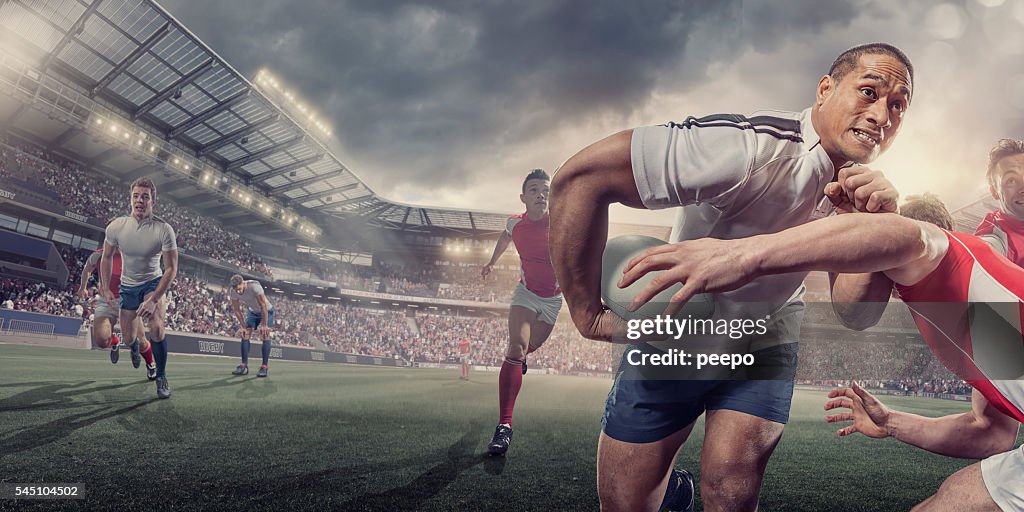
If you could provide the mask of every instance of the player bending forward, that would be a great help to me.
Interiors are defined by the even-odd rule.
[[[274,310],[266,298],[264,290],[260,283],[255,280],[246,280],[240,275],[236,274],[231,277],[230,281],[231,287],[229,295],[233,312],[240,325],[237,333],[241,340],[241,362],[231,374],[240,376],[248,374],[248,359],[250,348],[250,339],[254,330],[258,331],[263,342],[262,347],[262,364],[256,377],[268,377],[268,362],[271,350],[270,328],[274,325]],[[247,315],[243,317],[240,307],[240,303],[244,303],[247,308]]]
[[[939,360],[973,386],[971,411],[933,419],[890,410],[856,384],[830,392],[826,410],[845,408],[852,411],[827,416],[829,422],[854,421],[837,432],[842,436],[859,432],[874,438],[890,437],[938,454],[982,460],[951,475],[934,494],[913,510],[1024,511],[1024,447],[1013,449],[1020,422],[1024,422],[1024,341],[1020,330],[1024,319],[1024,270],[1003,257],[978,236],[953,232],[953,219],[940,201],[928,196],[910,201],[901,209],[904,217],[894,214],[843,214],[773,234],[730,241],[703,239],[650,250],[631,261],[621,283],[624,287],[648,271],[661,270],[666,283],[684,282],[683,288],[672,300],[684,301],[696,293],[729,291],[760,275],[805,271],[862,272],[883,271],[894,283],[899,297],[907,304],[922,335]],[[643,303],[657,287],[647,288],[636,298]]]

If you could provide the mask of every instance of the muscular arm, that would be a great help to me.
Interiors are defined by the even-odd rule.
[[[832,307],[838,318],[845,327],[856,330],[864,330],[876,324],[886,309],[892,286],[892,281],[882,273],[840,274],[829,272]]]
[[[584,149],[569,159],[557,172],[551,184],[550,230],[549,239],[551,260],[573,321],[581,334],[589,338],[610,341],[620,328],[624,331],[624,321],[609,311],[603,310],[601,299],[601,260],[608,233],[608,206],[613,203],[621,203],[634,208],[644,208],[633,178],[630,149],[631,131],[624,131],[602,140]]]
[[[265,295],[257,295],[257,302],[259,303],[261,311],[261,317],[263,320],[260,327],[266,328],[268,320],[268,310],[267,303]]]
[[[113,264],[113,253],[116,247],[107,242],[104,242],[104,248],[100,262],[100,292],[103,297],[107,297],[112,274]]]
[[[98,266],[98,260],[102,260],[102,255],[94,252],[87,261],[83,269],[80,282],[79,292],[80,296],[87,289],[89,280],[91,276]]]
[[[152,295],[151,299],[154,303],[162,298],[173,282],[176,276],[178,267],[178,250],[162,251],[163,275]]]
[[[486,266],[490,267],[494,265],[500,257],[507,249],[512,240],[511,236],[507,231],[503,231],[497,242],[492,255]]]
[[[236,318],[239,322],[240,327],[245,327],[245,320],[241,312],[239,300],[235,299],[231,299],[232,310]]]
[[[942,230],[932,225],[891,214],[869,214],[851,213],[819,220],[772,234],[734,240],[698,239],[649,249],[630,262],[620,286],[627,286],[646,273],[661,270],[662,274],[637,295],[633,302],[642,304],[673,283],[684,283],[682,290],[672,297],[672,302],[685,302],[698,292],[715,293],[734,290],[762,275],[819,270],[849,273],[860,273],[884,271],[889,278],[901,284],[914,284],[934,270],[948,249],[948,240]]]
[[[871,272],[885,272],[884,280],[890,284],[884,293],[887,298],[891,292],[892,280],[905,285],[914,284],[936,268],[948,248],[948,242],[944,233],[934,225],[905,218],[895,214],[862,214],[856,213],[836,216],[816,221],[771,235],[763,235],[745,239],[749,249],[754,255],[755,271],[757,275],[819,270],[842,273],[841,277],[872,276]],[[864,277],[862,283],[866,286],[875,282]]]
[[[908,444],[942,455],[963,458],[980,459],[1012,449],[1016,440],[1019,423],[994,408],[976,389],[972,395],[972,409],[968,412],[936,418],[930,418],[904,412],[890,411],[886,427],[888,435]]]

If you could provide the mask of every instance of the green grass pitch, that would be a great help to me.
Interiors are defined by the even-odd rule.
[[[611,380],[527,374],[517,405],[515,436],[507,459],[484,456],[497,416],[496,374],[474,373],[470,382],[458,381],[458,371],[381,368],[272,361],[270,379],[230,376],[236,360],[171,354],[168,373],[174,397],[159,402],[142,369],[133,369],[126,351],[117,366],[110,365],[107,352],[0,345],[0,482],[86,484],[84,501],[0,500],[0,510],[163,510],[261,509],[272,510],[597,510],[594,467],[601,408]],[[762,511],[904,511],[934,492],[944,478],[970,462],[925,453],[891,440],[834,437],[834,427],[823,422],[824,393],[797,390],[791,421],[769,465],[761,497]],[[968,404],[935,400],[885,397],[890,406],[933,416],[966,410]],[[699,448],[703,433],[700,424],[679,456],[678,464],[699,474]]]

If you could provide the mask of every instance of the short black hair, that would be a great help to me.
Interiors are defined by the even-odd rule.
[[[834,80],[839,81],[848,73],[856,67],[861,56],[866,55],[887,55],[900,61],[907,69],[910,76],[911,87],[914,82],[914,69],[910,60],[904,52],[891,44],[876,42],[855,46],[845,51],[837,57],[831,66],[828,73]]]
[[[529,180],[538,179],[550,181],[550,176],[542,169],[533,169],[526,177],[523,182],[522,187],[522,193],[525,194],[526,184]]]

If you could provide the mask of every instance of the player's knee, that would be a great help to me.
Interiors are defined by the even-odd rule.
[[[630,493],[621,492],[613,483],[601,481],[598,486],[598,492],[601,512],[611,512],[635,510],[634,504],[631,502],[634,495]]]
[[[958,471],[944,480],[933,497],[935,502],[942,502],[957,501],[957,496],[962,497],[965,490],[972,488],[972,475],[975,471],[974,467],[969,466]],[[978,476],[974,477],[980,479],[980,469],[977,469]]]
[[[598,485],[598,492],[601,512],[630,512],[640,510],[656,510],[656,506],[661,502],[661,496],[655,496],[659,490],[653,489],[639,489],[623,486],[621,481],[609,481],[603,478]]]
[[[96,333],[93,333],[93,341],[98,347],[103,348],[109,348],[112,344],[112,337],[105,337],[100,335]]]
[[[705,503],[706,510],[754,510],[757,504],[761,480],[759,476],[748,472],[734,470],[708,471],[702,471],[701,475],[700,486],[701,497]]]
[[[515,343],[511,343],[506,351],[505,357],[512,359],[517,359],[521,360],[525,354],[525,348],[523,344]]]

